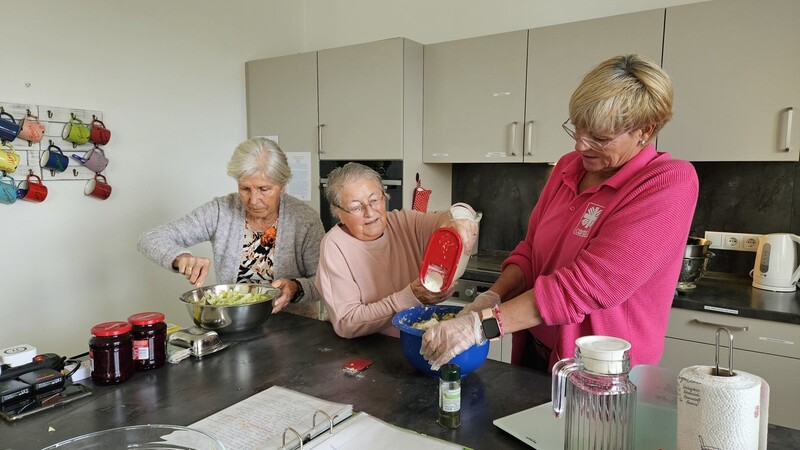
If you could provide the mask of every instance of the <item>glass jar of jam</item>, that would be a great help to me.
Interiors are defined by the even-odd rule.
[[[98,324],[91,329],[92,338],[89,343],[90,373],[92,381],[99,385],[109,385],[123,382],[132,377],[134,371],[133,358],[133,338],[130,332],[132,328],[129,322],[116,321]]]
[[[132,326],[133,346],[133,357],[135,370],[140,371],[144,371],[158,368],[164,365],[166,361],[166,348],[167,326],[164,320],[164,314],[157,312],[143,312],[129,316],[128,321]]]

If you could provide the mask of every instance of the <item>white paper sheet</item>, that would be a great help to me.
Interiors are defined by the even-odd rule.
[[[288,160],[289,165],[292,171],[292,178],[286,188],[288,194],[303,201],[311,201],[311,152],[285,152]]]

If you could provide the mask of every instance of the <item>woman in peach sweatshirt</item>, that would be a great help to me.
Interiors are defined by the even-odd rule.
[[[419,272],[426,246],[433,232],[438,228],[448,226],[457,229],[467,250],[471,249],[476,240],[477,224],[466,220],[454,220],[448,211],[425,213],[407,210],[386,211],[385,193],[382,188],[380,175],[369,167],[356,163],[350,163],[336,169],[329,175],[325,194],[331,207],[331,213],[340,220],[323,238],[315,283],[325,302],[335,331],[340,337],[351,338],[379,332],[399,336],[390,323],[396,313],[415,306],[439,303],[450,296],[452,289],[435,292],[428,291],[419,280]]]

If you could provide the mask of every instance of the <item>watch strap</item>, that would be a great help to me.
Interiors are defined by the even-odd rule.
[[[305,292],[301,282],[296,279],[292,279],[290,280],[297,284],[298,288],[298,289],[293,296],[290,301],[290,303],[298,303],[304,296]]]

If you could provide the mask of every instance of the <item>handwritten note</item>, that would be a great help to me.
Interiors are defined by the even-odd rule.
[[[312,426],[314,413],[318,410],[326,412],[336,424],[352,415],[352,406],[330,402],[277,386],[273,386],[217,413],[189,426],[208,433],[223,442],[227,449],[237,450],[281,448],[283,431],[290,426],[306,439],[314,437],[329,429],[328,419],[320,413],[317,417],[317,427]],[[293,434],[287,434],[287,449],[299,446],[297,439]]]

